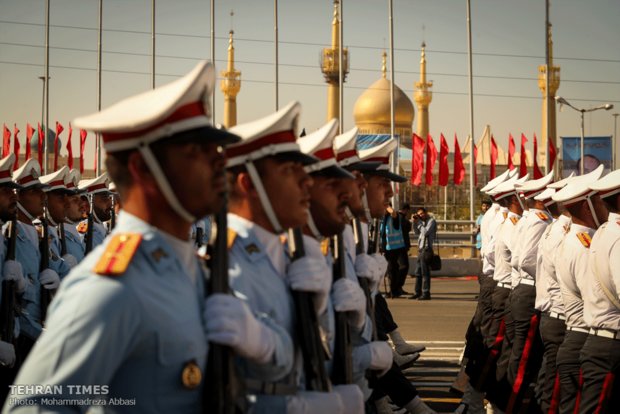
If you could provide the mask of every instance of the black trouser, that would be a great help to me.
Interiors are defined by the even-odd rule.
[[[564,320],[552,317],[545,313],[541,316],[540,331],[540,335],[543,342],[544,350],[544,375],[540,376],[538,385],[541,390],[540,406],[543,412],[548,412],[551,405],[554,388],[557,380],[559,382],[557,370],[556,359],[558,350],[564,339],[566,331],[566,325]]]
[[[388,274],[390,281],[390,290],[392,294],[402,294],[402,288],[404,285],[409,269],[408,248],[403,247],[399,249],[385,251],[385,257],[388,262]]]
[[[486,333],[488,333],[492,310],[492,293],[496,283],[491,277],[483,276],[479,276],[479,282],[480,288],[476,310],[469,327],[466,336],[466,345],[464,355],[467,359],[466,372],[470,379],[470,384],[478,384],[482,370],[488,354],[484,344],[484,338]]]
[[[579,413],[620,413],[620,380],[617,376],[620,372],[620,340],[591,335],[588,335],[580,354],[581,365],[583,380],[583,387],[579,409]]]
[[[416,275],[415,292],[416,295],[424,297],[430,297],[431,280],[430,275],[430,267],[429,263],[424,258],[432,254],[432,249],[427,247],[419,250],[418,258],[417,259],[415,275]]]
[[[23,334],[17,338],[14,343],[16,357],[16,361],[13,367],[9,368],[1,368],[0,373],[1,377],[0,382],[0,407],[2,406],[9,395],[9,385],[12,385],[22,365],[35,344],[35,340],[31,339]]]
[[[385,299],[380,293],[375,296],[375,318],[377,337],[380,340],[388,340],[387,334],[397,329],[398,326],[394,320],[390,310]]]
[[[514,324],[514,335],[511,352],[508,363],[507,376],[508,383],[512,386],[512,392],[509,411],[516,412],[523,401],[526,393],[532,397],[533,393],[528,392],[530,384],[536,380],[542,362],[543,350],[542,340],[540,339],[539,330],[540,313],[534,307],[536,292],[535,286],[520,284],[511,292],[510,310]],[[531,397],[525,400],[530,401]]]
[[[580,389],[580,369],[579,354],[588,336],[587,333],[572,331],[568,330],[563,341],[558,350],[556,362],[560,381],[560,394],[559,413],[573,413],[575,408],[577,395]]]
[[[388,395],[394,404],[402,408],[418,395],[418,391],[412,384],[410,380],[405,376],[397,365],[394,362],[393,364],[386,374],[379,378],[374,377],[368,382],[373,391],[370,400],[376,401],[386,395]]]

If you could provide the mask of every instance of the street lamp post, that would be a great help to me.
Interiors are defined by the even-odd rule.
[[[606,110],[610,110],[615,106],[612,104],[608,104],[600,105],[596,107],[588,108],[578,108],[569,103],[568,101],[560,96],[555,96],[555,100],[561,105],[566,105],[578,112],[580,112],[581,119],[580,138],[580,175],[584,175],[584,114],[587,112],[591,112],[602,109]]]

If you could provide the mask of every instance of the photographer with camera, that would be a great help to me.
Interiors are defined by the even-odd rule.
[[[420,207],[412,217],[414,230],[415,234],[418,235],[418,255],[416,271],[416,275],[415,294],[410,297],[410,299],[427,300],[431,300],[430,289],[430,262],[433,256],[433,244],[436,238],[437,226],[435,219],[429,215],[424,207]]]
[[[410,246],[409,233],[411,229],[411,225],[406,215],[409,210],[409,205],[406,203],[400,211],[394,210],[390,201],[386,209],[385,214],[381,224],[381,246],[385,253],[385,257],[388,262],[388,273],[390,281],[390,298],[398,298],[406,294],[403,288],[409,269],[408,253]]]

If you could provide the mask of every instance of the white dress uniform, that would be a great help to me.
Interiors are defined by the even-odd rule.
[[[620,408],[620,400],[618,380],[620,373],[620,204],[617,197],[620,192],[620,170],[616,170],[589,187],[598,192],[599,196],[613,206],[615,212],[610,212],[606,221],[597,231],[593,237],[590,250],[589,265],[592,270],[593,277],[583,290],[584,308],[584,320],[590,328],[589,334],[580,354],[581,367],[584,381],[579,409],[581,413],[600,412],[618,412]]]

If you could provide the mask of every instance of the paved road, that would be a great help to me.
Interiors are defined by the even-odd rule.
[[[421,396],[432,408],[441,413],[451,412],[457,407],[460,397],[448,391],[460,367],[459,360],[463,349],[465,332],[475,309],[479,283],[473,278],[433,278],[431,290],[432,301],[421,301],[405,299],[388,299],[388,304],[404,338],[411,342],[425,344],[427,348],[414,367],[404,372],[417,388]],[[413,279],[409,278],[405,286],[406,291],[413,292]]]

